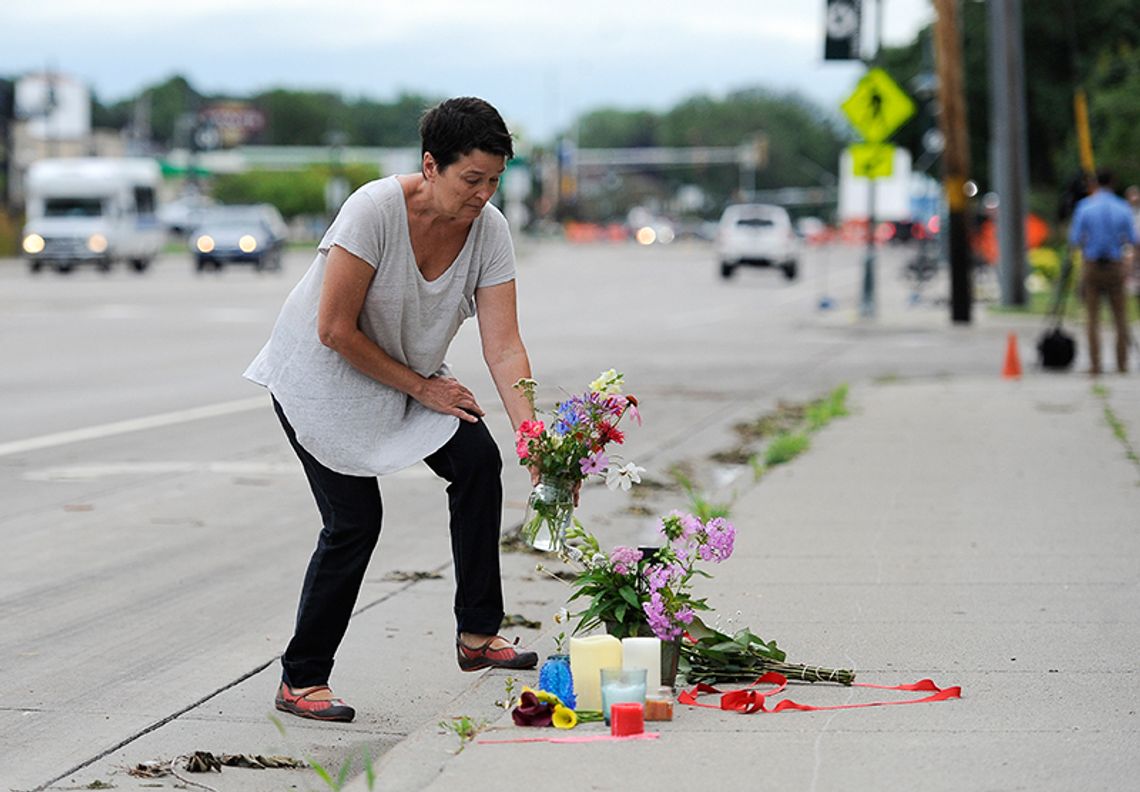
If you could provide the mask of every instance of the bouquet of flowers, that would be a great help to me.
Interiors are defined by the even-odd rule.
[[[636,397],[622,393],[623,376],[611,368],[590,383],[585,393],[571,396],[556,404],[547,421],[536,419],[524,421],[516,431],[516,451],[520,464],[538,472],[539,481],[530,497],[522,528],[523,540],[536,549],[556,551],[562,547],[567,529],[572,522],[575,490],[581,481],[592,475],[603,476],[611,489],[629,490],[633,483],[639,483],[643,469],[632,462],[620,465],[606,455],[607,445],[624,443],[624,433],[617,426],[627,413],[640,425],[641,420]],[[522,391],[538,416],[535,400],[536,380],[520,379],[514,386]]]
[[[690,684],[752,681],[767,671],[777,671],[792,679],[850,685],[855,677],[854,671],[790,663],[775,641],[765,641],[746,627],[729,636],[705,624],[696,613],[710,610],[706,600],[692,593],[693,578],[712,576],[698,566],[702,562],[721,563],[732,555],[735,543],[735,527],[722,516],[703,521],[691,514],[674,511],[659,520],[657,529],[665,544],[656,548],[615,547],[607,554],[601,551],[597,539],[579,527],[569,533],[572,544],[563,551],[563,559],[580,568],[569,601],[588,597],[589,605],[578,614],[576,633],[600,626],[617,637],[653,634],[662,640],[662,680],[670,684],[678,671]]]
[[[665,543],[662,547],[641,549],[617,546],[607,555],[602,552],[595,537],[578,528],[570,536],[580,543],[566,549],[567,559],[581,567],[570,601],[589,596],[591,604],[579,614],[578,632],[602,625],[619,638],[650,631],[664,642],[676,641],[693,621],[696,612],[709,609],[706,600],[695,596],[691,588],[694,576],[711,577],[697,566],[700,561],[719,563],[732,555],[736,529],[721,516],[703,522],[694,515],[673,511],[658,522],[658,531]]]

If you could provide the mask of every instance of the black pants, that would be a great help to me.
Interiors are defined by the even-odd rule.
[[[324,524],[305,576],[293,636],[283,656],[283,681],[294,688],[328,684],[337,648],[346,631],[366,569],[380,533],[382,506],[377,478],[340,474],[325,467],[301,446],[276,399],[273,405],[291,444],[302,463]],[[461,422],[454,436],[438,451],[423,460],[439,476],[448,481],[451,545],[457,587],[454,604],[458,631],[492,635],[498,632],[504,614],[498,549],[502,511],[501,454],[483,422]]]

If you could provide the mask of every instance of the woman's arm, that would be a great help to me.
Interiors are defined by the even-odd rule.
[[[454,378],[426,378],[392,358],[359,329],[359,318],[369,286],[376,272],[366,261],[336,245],[328,252],[318,314],[317,331],[321,343],[340,354],[351,366],[379,382],[409,395],[431,409],[472,422],[484,413],[469,390]]]
[[[529,358],[519,332],[517,317],[515,280],[493,286],[480,288],[475,291],[478,320],[484,358],[501,400],[515,430],[525,420],[534,418],[534,413],[525,396],[513,386],[521,378],[529,378],[531,374]]]

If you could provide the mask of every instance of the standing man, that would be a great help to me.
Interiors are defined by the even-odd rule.
[[[1116,353],[1118,372],[1127,372],[1129,332],[1125,300],[1125,255],[1138,240],[1129,203],[1112,193],[1112,173],[1103,169],[1096,174],[1096,184],[1091,194],[1077,203],[1069,233],[1070,245],[1079,246],[1082,252],[1083,286],[1087,315],[1088,340],[1091,363],[1089,373],[1094,376],[1101,374],[1099,335],[1099,307],[1101,292],[1106,295],[1113,314],[1116,332]]]

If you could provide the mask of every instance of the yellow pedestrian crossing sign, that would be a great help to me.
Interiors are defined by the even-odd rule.
[[[864,140],[870,143],[880,143],[886,140],[914,114],[916,108],[913,102],[891,77],[882,68],[873,68],[862,77],[852,93],[841,105],[841,109]]]
[[[852,169],[855,176],[868,179],[889,178],[893,173],[893,166],[896,147],[890,144],[874,143],[851,144],[848,148],[851,156]]]

